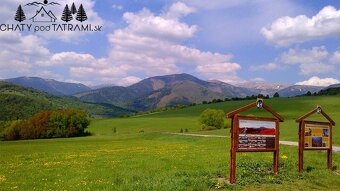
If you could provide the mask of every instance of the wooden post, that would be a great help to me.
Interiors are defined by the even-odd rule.
[[[299,124],[299,139],[298,158],[299,156],[298,163],[298,171],[301,173],[302,172],[304,167],[303,163],[304,153],[304,131],[303,122],[302,120]]]
[[[234,183],[233,178],[233,170],[234,172],[233,163],[233,154],[234,156],[233,149],[234,145],[233,142],[234,138],[233,136],[234,132],[233,134],[234,125],[233,123],[234,119],[232,117],[231,122],[231,127],[230,132],[231,136],[230,151],[230,163],[229,161],[230,166],[229,173],[230,173],[229,180],[232,185]]]
[[[329,148],[327,152],[327,166],[329,170],[332,170],[333,167],[332,162],[332,125],[330,125],[329,128]]]
[[[274,157],[273,155],[273,171],[275,175],[278,173],[279,169],[279,123],[280,122],[276,121],[276,130],[275,147],[275,151],[273,153]]]
[[[231,138],[230,156],[230,179],[229,177],[230,184],[234,184],[236,181],[236,147],[237,143],[236,142],[237,140],[236,133],[238,129],[238,124],[237,115],[236,115],[232,118],[232,122],[231,127],[232,127],[231,131],[232,135],[231,133],[232,140]]]

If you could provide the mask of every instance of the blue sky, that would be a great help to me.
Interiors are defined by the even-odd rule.
[[[90,85],[103,84],[129,85],[147,77],[177,73],[188,73],[206,80],[219,80],[234,84],[245,82],[277,82],[290,84],[327,85],[340,82],[340,2],[336,0],[216,0],[212,1],[200,0],[133,0],[129,1],[123,0],[66,0],[58,2],[64,5],[74,2],[78,6],[81,2],[87,11],[89,20],[83,23],[103,25],[103,32],[8,32],[0,31],[0,41],[3,47],[0,51],[0,78],[11,78],[21,76],[36,76],[64,81],[79,82]],[[4,0],[0,15],[0,23],[18,24],[13,19],[17,6],[31,1]],[[35,12],[33,8],[22,6],[28,18]],[[52,8],[59,19],[63,8]],[[22,23],[33,23],[27,20]],[[75,20],[70,24],[77,24]]]

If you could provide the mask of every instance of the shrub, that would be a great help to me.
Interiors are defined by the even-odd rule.
[[[207,126],[209,125],[202,124],[201,127],[203,130],[207,130],[207,131],[211,130],[215,130],[218,128],[211,126]]]
[[[206,109],[201,113],[199,121],[202,127],[202,129],[206,130],[219,129],[223,128],[225,120],[225,115],[224,111],[220,110],[210,109]]]
[[[275,98],[281,97],[280,96],[278,92],[277,92],[272,96]]]
[[[34,139],[45,138],[60,138],[82,136],[90,134],[84,131],[89,126],[89,119],[88,121],[87,116],[84,112],[77,110],[70,109],[68,110],[48,111],[44,111],[37,114],[31,118],[27,120],[18,121],[14,123],[5,130],[4,135],[4,140]]]

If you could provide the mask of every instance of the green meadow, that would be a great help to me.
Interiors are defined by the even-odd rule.
[[[229,154],[230,138],[193,137],[167,134],[171,132],[179,133],[181,129],[189,133],[221,135],[229,136],[229,129],[225,129],[210,131],[201,131],[198,119],[201,112],[208,108],[221,109],[228,112],[253,101],[231,101],[220,103],[194,106],[188,108],[126,118],[93,120],[88,130],[93,133],[94,136],[65,139],[36,140],[5,142],[0,142],[0,190],[75,190],[185,190],[340,190],[340,153],[333,153],[333,171],[326,170],[326,153],[321,151],[305,152],[305,171],[299,175],[297,171],[297,147],[280,145],[280,173],[274,177],[271,172],[272,162],[272,153],[237,153],[237,184],[233,185],[224,184],[224,180],[229,177]],[[313,97],[281,98],[264,101],[284,118],[286,122],[280,123],[280,140],[291,141],[297,141],[297,127],[296,118],[320,105],[336,122],[340,123],[340,96]],[[340,125],[334,126],[333,137],[333,144],[340,146]],[[270,116],[262,110],[254,109],[244,114]],[[324,120],[319,114],[309,119]]]

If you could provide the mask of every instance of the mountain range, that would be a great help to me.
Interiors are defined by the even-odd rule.
[[[2,81],[4,81],[12,83],[18,85],[35,89],[54,95],[71,95],[84,91],[88,91],[92,89],[80,83],[70,83],[62,82],[51,79],[44,79],[36,77],[17,77],[19,78],[6,79]]]
[[[246,88],[238,87],[221,82],[209,82],[201,80],[193,76],[186,74],[175,74],[177,75],[158,76],[146,79],[127,87],[109,87],[76,94],[74,95],[85,102],[94,102],[107,103],[119,106],[120,107],[141,111],[180,104],[200,103],[203,101],[210,101],[214,99],[223,99],[227,97],[243,97],[256,93]]]
[[[236,84],[236,86],[242,87],[254,90],[255,91],[259,94],[268,95],[273,96],[275,93],[280,91],[286,88],[289,88],[290,86],[286,84],[274,83],[256,82],[248,82],[244,83]]]
[[[229,84],[219,81],[204,81],[188,74],[173,74],[175,75],[157,76],[145,79],[128,87],[116,86],[103,87],[98,89],[93,89],[82,84],[59,82],[55,80],[50,80],[34,77],[23,77],[3,80],[22,86],[32,88],[55,95],[71,95],[84,102],[106,104],[112,105],[129,110],[138,111],[145,111],[163,107],[184,104],[201,103],[204,101],[211,101],[214,99],[222,99],[236,97],[243,97],[260,94],[272,96],[276,91],[283,97],[290,97],[305,94],[309,91],[312,93],[318,92],[326,87],[294,85],[290,86],[286,84],[250,82],[234,85]]]
[[[279,91],[278,92],[280,96],[285,97],[293,97],[299,95],[303,95],[309,92],[314,93],[316,93],[322,90],[323,89],[325,89],[325,87],[315,86],[308,86],[298,85],[294,85],[286,88],[282,89]]]

